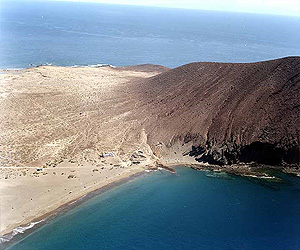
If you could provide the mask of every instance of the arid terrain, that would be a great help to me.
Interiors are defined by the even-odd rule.
[[[148,142],[151,146],[158,145],[158,155],[164,147],[167,153],[172,153],[171,148],[186,148],[189,155],[194,157],[198,160],[218,165],[255,162],[271,165],[299,165],[299,148],[300,100],[300,57],[290,57],[275,60],[255,63],[192,63],[166,72],[146,80],[139,85],[139,99],[143,100],[149,112],[147,114],[148,119],[143,125],[149,135]],[[171,158],[177,157],[174,154]]]
[[[0,126],[0,173],[1,235],[7,233],[17,226],[27,223],[91,191],[115,181],[158,166],[184,164],[215,167],[219,170],[226,170],[241,172],[250,171],[249,164],[253,163],[277,166],[288,172],[299,173],[300,76],[300,57],[291,57],[265,62],[241,64],[221,63],[194,63],[173,69],[152,65],[145,65],[114,68],[109,66],[96,68],[84,67],[65,67],[43,66],[27,69],[2,71],[0,86],[1,117]]]
[[[150,77],[164,71],[164,67],[144,66],[115,69],[110,67],[96,68],[84,68],[42,67],[20,70],[11,70],[1,73],[0,99],[1,105],[0,174],[1,234],[7,233],[20,224],[24,224],[50,211],[95,189],[122,178],[127,177],[148,168],[149,164],[153,166],[150,149],[146,143],[147,137],[144,130],[140,129],[139,121],[132,119],[131,115],[137,103],[132,95],[128,94],[127,86],[128,82]]]

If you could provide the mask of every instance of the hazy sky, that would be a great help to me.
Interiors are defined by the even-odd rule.
[[[169,7],[174,8],[202,9],[207,10],[217,10],[224,11],[245,12],[255,13],[276,14],[283,15],[300,16],[300,0],[55,0],[58,1],[67,1],[90,2],[94,2],[116,4],[140,5],[147,6]]]

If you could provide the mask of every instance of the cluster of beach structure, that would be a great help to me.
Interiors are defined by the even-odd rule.
[[[61,166],[59,165],[65,161],[61,160],[59,161],[47,162],[44,166],[36,167],[31,166],[25,167],[19,167],[2,169],[0,175],[0,179],[7,179],[20,177],[28,175],[35,177],[39,177],[41,173],[43,175],[47,175],[50,168],[51,169]],[[133,153],[128,161],[125,161],[117,159],[116,160],[118,163],[113,164],[106,161],[107,159],[112,158],[116,158],[116,154],[110,151],[106,152],[99,153],[99,158],[100,162],[104,163],[103,165],[95,164],[95,167],[101,167],[100,169],[104,169],[105,167],[110,166],[110,168],[114,168],[118,167],[121,168],[125,168],[129,167],[133,165],[137,165],[147,160],[147,158],[142,150],[138,150]],[[80,168],[82,164],[80,160],[71,159],[67,162],[75,164],[76,162]],[[76,178],[76,175],[72,174],[66,176],[69,179]],[[91,172],[95,172],[99,171],[97,168],[93,168]],[[98,162],[84,157],[85,160],[90,160],[94,163]],[[54,170],[51,174],[55,175],[57,174]],[[64,172],[60,175],[67,175]],[[70,170],[70,172],[75,172],[75,170]]]

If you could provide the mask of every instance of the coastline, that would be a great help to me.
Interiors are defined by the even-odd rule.
[[[110,64],[102,63],[91,64],[79,65],[76,64],[72,65],[59,65],[51,63],[43,63],[41,64],[31,64],[27,66],[21,67],[0,67],[0,72],[3,71],[7,71],[22,70],[36,68],[45,66],[50,67],[48,66],[67,68],[101,68],[105,67],[110,68],[114,68],[123,67]]]
[[[116,175],[113,179],[99,185],[95,185],[86,190],[86,189],[69,200],[63,202],[63,196],[60,204],[55,204],[53,207],[46,210],[41,214],[37,214],[36,216],[27,218],[24,222],[13,225],[1,232],[1,236],[0,239],[8,239],[0,242],[0,249],[5,249],[34,231],[35,230],[51,220],[72,209],[80,205],[86,201],[94,197],[130,181],[136,178],[143,176],[152,171],[163,170],[173,173],[177,173],[174,167],[181,166],[190,168],[194,170],[221,172],[232,174],[244,177],[267,179],[274,179],[274,181],[280,181],[280,179],[270,176],[263,171],[262,172],[256,171],[260,169],[275,169],[287,174],[296,174],[283,172],[282,169],[278,167],[267,166],[262,166],[254,171],[250,165],[230,166],[219,166],[202,163],[195,163],[191,161],[169,161],[162,163],[158,163],[157,167],[135,169],[129,172],[126,172],[122,175]],[[23,232],[18,232],[14,234],[14,230],[19,227],[24,228],[28,227],[28,230],[24,230]],[[29,225],[34,224],[33,227]]]
[[[163,162],[162,164],[167,167],[171,168],[176,166],[181,165],[188,167],[194,170],[207,171],[207,170],[215,172],[223,172],[243,177],[248,177],[262,179],[272,179],[275,181],[280,181],[280,179],[276,177],[269,173],[268,174],[269,170],[274,170],[279,171],[285,174],[289,174],[300,178],[300,170],[295,168],[291,168],[287,169],[281,166],[275,166],[259,164],[255,163],[250,164],[237,164],[220,166],[218,165],[214,165],[206,163],[195,162],[191,161],[184,161],[180,162],[174,161]]]
[[[70,200],[63,202],[63,196],[60,204],[55,204],[52,208],[45,210],[44,214],[39,214],[34,217],[28,218],[23,222],[13,225],[6,229],[1,232],[1,236],[2,242],[0,240],[0,249],[4,248],[4,249],[19,240],[14,237],[18,236],[23,238],[39,227],[43,226],[44,224],[62,214],[80,205],[86,201],[96,196],[101,194],[130,181],[134,179],[142,176],[146,174],[145,169],[142,168],[132,172],[126,173],[120,176],[116,176],[116,178],[112,180],[107,183],[96,185],[87,190],[83,190],[83,192],[77,195]],[[30,230],[25,230],[22,232],[18,232],[14,235],[14,230],[19,227],[23,228],[28,227],[33,222],[34,226],[27,228]]]

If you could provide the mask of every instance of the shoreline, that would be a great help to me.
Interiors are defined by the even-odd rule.
[[[89,68],[99,68],[106,67],[113,68],[124,67],[122,66],[118,66],[110,64],[108,64],[102,63],[104,64],[98,63],[94,64],[80,65],[74,64],[76,65],[68,65],[66,66],[62,65],[58,65],[51,63],[44,63],[46,64],[42,64],[34,65],[36,64],[28,65],[27,67],[1,68],[0,67],[0,71],[8,71],[29,69],[41,67],[45,66],[54,67],[74,68],[82,68],[80,67]]]
[[[279,180],[275,177],[266,172],[266,170],[274,170],[279,171],[283,173],[292,175],[296,177],[300,177],[300,171],[292,168],[291,169],[287,169],[281,166],[275,166],[259,164],[241,164],[227,165],[221,166],[204,163],[186,162],[171,162],[163,163],[163,165],[171,168],[175,166],[182,165],[186,167],[192,168],[193,170],[208,171],[206,170],[217,172],[223,172],[243,177],[248,177],[264,179],[270,179]]]
[[[80,194],[75,198],[62,204],[54,209],[36,217],[28,219],[28,221],[24,223],[15,225],[7,229],[2,231],[5,233],[1,233],[0,239],[6,239],[0,243],[0,249],[5,249],[17,242],[31,233],[44,225],[48,222],[69,211],[77,207],[87,201],[95,197],[120,186],[139,177],[146,175],[145,169],[140,169],[140,171],[135,172],[129,175],[123,176],[117,176],[122,177],[113,181],[104,185],[96,186],[87,192]],[[20,228],[24,228],[28,227],[30,228],[26,229],[22,232],[18,232],[14,234],[14,230],[20,227]],[[31,224],[34,223],[32,227],[29,227]]]
[[[1,235],[0,239],[6,238],[8,240],[0,242],[0,249],[5,249],[22,239],[44,225],[48,222],[69,211],[79,206],[90,199],[102,194],[115,188],[119,187],[123,184],[157,170],[156,168],[148,169],[141,168],[141,169],[131,172],[124,173],[123,176],[116,176],[116,179],[106,184],[92,187],[88,190],[85,191],[68,201],[59,205],[59,206],[33,218],[28,218],[26,222],[21,224],[17,224],[5,230]],[[207,171],[222,172],[237,175],[243,177],[247,177],[265,179],[271,179],[274,178],[265,173],[257,171],[259,169],[269,169],[278,170],[285,174],[291,174],[299,177],[299,175],[283,171],[282,168],[273,166],[262,166],[254,171],[251,169],[251,165],[239,165],[239,169],[237,166],[219,166],[202,163],[194,163],[182,161],[183,162],[176,162],[160,163],[159,168],[172,173],[176,173],[176,170],[172,167],[179,167],[177,166],[187,167],[197,171]],[[28,228],[21,232],[14,233],[14,229],[21,228]],[[279,179],[274,177],[277,181]]]

